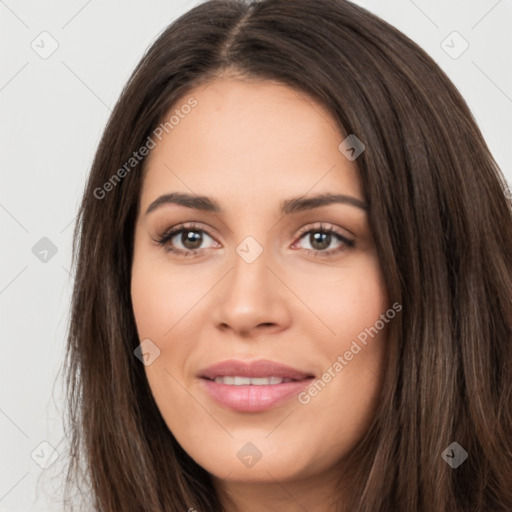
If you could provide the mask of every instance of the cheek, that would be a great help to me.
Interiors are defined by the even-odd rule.
[[[357,255],[346,268],[334,268],[329,267],[319,268],[317,272],[300,272],[300,278],[289,276],[289,281],[293,280],[294,288],[312,313],[310,324],[321,325],[321,334],[313,337],[319,347],[327,353],[332,354],[342,349],[367,328],[373,326],[381,314],[385,312],[388,307],[388,300],[385,283],[375,253]],[[304,323],[301,328],[309,329]]]
[[[173,290],[162,285],[162,283],[155,279],[154,273],[146,265],[134,265],[132,272],[131,292],[131,296],[134,315],[140,339],[156,337],[158,332],[156,326],[163,325],[165,318],[166,304],[168,300],[172,298]]]
[[[147,380],[156,403],[169,429],[173,431],[182,424],[182,416],[175,414],[176,409],[185,410],[190,407],[190,396],[183,392],[183,386],[177,383],[183,380],[180,372],[183,368],[183,362],[187,360],[190,351],[193,347],[192,343],[177,343],[178,337],[181,340],[193,337],[193,333],[186,330],[191,326],[185,321],[178,323],[197,300],[193,292],[194,283],[181,282],[179,275],[170,272],[157,263],[142,258],[135,261],[132,268],[131,291],[132,306],[140,341],[149,339],[159,348],[158,356],[149,364],[144,367]],[[200,410],[196,413],[200,417]]]
[[[133,310],[138,331],[141,338],[146,337],[162,338],[187,313],[202,294],[204,286],[201,286],[201,279],[185,279],[186,272],[171,272],[169,266],[161,262],[153,262],[149,259],[136,261],[132,268],[131,295]]]
[[[353,444],[365,430],[372,418],[378,397],[384,370],[386,351],[387,326],[395,315],[394,310],[388,318],[386,314],[390,307],[385,284],[376,256],[372,254],[362,259],[348,271],[335,280],[325,278],[315,282],[324,285],[320,288],[312,286],[312,282],[303,282],[304,290],[310,289],[310,303],[316,310],[327,327],[322,336],[316,336],[315,349],[325,355],[324,372],[302,396],[301,402],[311,413],[307,418],[314,418],[311,428],[316,428],[322,423],[336,429],[337,435],[332,435],[325,431],[324,435],[332,440],[343,438],[347,446]]]

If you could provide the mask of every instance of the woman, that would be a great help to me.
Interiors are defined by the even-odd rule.
[[[212,0],[195,7],[172,24],[146,53],[126,86],[102,137],[90,174],[75,231],[76,276],[68,348],[71,461],[67,481],[77,482],[81,468],[96,509],[104,511],[270,511],[503,511],[512,509],[512,216],[504,180],[464,100],[440,68],[419,47],[387,23],[359,7],[342,0],[266,0],[250,3],[233,0]]]

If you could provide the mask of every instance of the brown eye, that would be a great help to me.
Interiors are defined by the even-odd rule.
[[[310,232],[309,237],[309,242],[313,249],[322,251],[328,249],[330,245],[331,241],[331,234],[323,232]]]
[[[202,228],[195,226],[185,226],[181,225],[173,227],[165,232],[157,241],[157,243],[164,247],[166,251],[175,253],[181,255],[188,255],[196,253],[207,247],[200,247],[209,239],[214,243],[210,245],[212,246],[218,245],[216,241]]]
[[[201,246],[203,237],[201,232],[189,230],[183,230],[181,233],[180,243],[187,249],[193,250],[198,248]]]
[[[328,256],[355,246],[355,241],[346,237],[332,228],[328,228],[321,225],[315,229],[303,230],[299,237],[299,242],[301,242],[302,248],[308,252],[308,254],[315,256]]]

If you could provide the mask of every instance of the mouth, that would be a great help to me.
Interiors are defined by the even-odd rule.
[[[266,377],[255,377],[231,376],[218,376],[214,378],[214,382],[222,384],[238,386],[247,385],[276,385],[288,382],[294,382],[294,379],[284,378],[276,376]]]
[[[198,376],[202,385],[208,396],[223,407],[240,412],[257,412],[267,410],[293,398],[312,382],[314,375],[273,361],[263,360],[248,362],[229,360],[209,367],[202,371]]]

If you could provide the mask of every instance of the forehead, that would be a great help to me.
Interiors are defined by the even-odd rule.
[[[158,195],[173,191],[183,191],[219,197],[220,201],[234,202],[238,200],[241,205],[256,201],[269,202],[274,196],[277,202],[284,196],[303,195],[309,192],[338,192],[364,198],[355,162],[349,160],[339,151],[338,146],[344,138],[330,112],[307,95],[280,83],[237,78],[220,78],[192,90],[174,103],[165,120],[174,115],[173,121],[158,139],[154,137],[156,144],[148,156],[141,198],[142,209]],[[195,106],[191,108],[182,107],[195,102]]]

